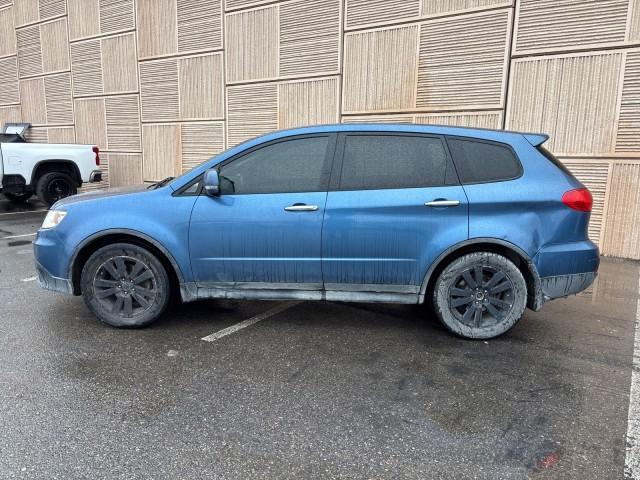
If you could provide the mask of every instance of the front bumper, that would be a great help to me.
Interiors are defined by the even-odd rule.
[[[51,274],[41,265],[36,260],[35,266],[39,286],[45,289],[67,294],[72,294],[73,290],[72,285],[70,280],[56,277]]]
[[[92,183],[101,182],[102,180],[102,171],[100,170],[95,170],[91,172],[89,181]]]

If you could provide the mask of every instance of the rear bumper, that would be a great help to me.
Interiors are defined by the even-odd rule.
[[[45,289],[67,294],[73,294],[73,289],[70,280],[56,277],[51,274],[41,265],[36,261],[35,266],[39,286]]]
[[[548,301],[553,299],[565,297],[576,294],[588,288],[594,281],[597,275],[596,271],[578,274],[564,275],[542,278],[541,281],[541,287],[544,301]]]

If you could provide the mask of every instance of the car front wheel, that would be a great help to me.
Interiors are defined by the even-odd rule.
[[[472,339],[487,339],[496,337],[510,330],[523,316],[527,301],[527,291],[526,282],[520,270],[508,259],[498,254],[487,252],[475,252],[463,256],[452,261],[442,272],[436,282],[433,295],[435,311],[439,319],[448,330],[462,337]]]
[[[114,327],[144,327],[156,320],[165,310],[170,300],[170,286],[167,272],[158,258],[146,249],[136,245],[120,243],[103,247],[94,252],[84,265],[81,277],[81,290],[86,304],[99,320]]]

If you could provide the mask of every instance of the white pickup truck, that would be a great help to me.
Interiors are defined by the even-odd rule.
[[[89,145],[63,144],[45,144],[27,143],[24,136],[25,131],[29,128],[30,124],[7,124],[0,135],[0,190],[11,202],[24,202],[34,195],[49,206],[60,199],[77,193],[77,189],[84,183],[101,181],[100,159],[98,147]]]

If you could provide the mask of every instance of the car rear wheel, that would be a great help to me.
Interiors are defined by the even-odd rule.
[[[133,328],[147,326],[158,318],[165,310],[170,300],[170,286],[167,272],[158,258],[146,249],[136,245],[120,243],[103,247],[93,253],[84,266],[81,277],[81,290],[86,304],[99,320],[114,327],[126,327]]]
[[[23,193],[5,193],[5,196],[10,202],[15,203],[25,203],[28,199],[32,197],[33,194],[30,192],[27,192]]]
[[[520,270],[508,259],[498,254],[486,252],[477,252],[465,255],[452,261],[440,275],[436,282],[433,295],[435,311],[439,319],[448,330],[462,337],[472,339],[487,339],[496,337],[510,330],[523,316],[527,301],[527,293],[526,282]]]
[[[36,184],[36,194],[38,198],[49,206],[53,205],[57,201],[77,193],[77,186],[75,181],[67,174],[59,172],[50,172],[43,175],[38,180]]]

